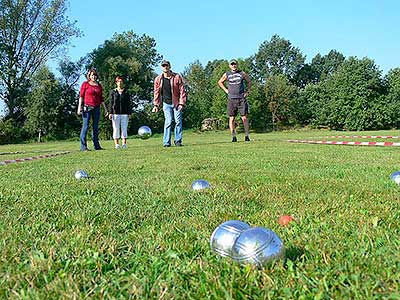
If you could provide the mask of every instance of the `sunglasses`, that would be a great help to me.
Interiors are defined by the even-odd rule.
[[[237,65],[237,63],[232,63],[229,65]]]
[[[164,67],[169,67],[169,65],[167,64],[164,64],[160,66]]]

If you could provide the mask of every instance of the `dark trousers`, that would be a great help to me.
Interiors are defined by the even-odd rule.
[[[98,106],[91,110],[82,112],[82,116],[83,122],[80,137],[80,150],[86,150],[87,148],[87,131],[88,133],[90,119],[92,118],[92,137],[94,148],[95,149],[100,149],[101,147],[99,143],[99,126],[100,110],[100,106]]]

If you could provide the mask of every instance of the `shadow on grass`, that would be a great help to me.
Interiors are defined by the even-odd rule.
[[[290,247],[286,249],[286,259],[288,259],[294,262],[295,261],[297,261],[301,259],[304,260],[306,252],[305,252],[304,248],[296,247]]]

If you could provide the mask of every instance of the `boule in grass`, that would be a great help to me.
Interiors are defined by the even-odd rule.
[[[145,140],[150,138],[152,134],[152,132],[150,128],[151,127],[145,126],[141,126],[138,130],[138,134],[140,138]]]
[[[237,220],[229,220],[219,225],[213,232],[210,239],[210,246],[213,251],[220,255],[224,257],[231,257],[232,248],[236,240],[243,231],[252,227],[244,222]]]
[[[192,187],[193,190],[198,191],[206,189],[210,189],[211,187],[211,186],[208,181],[207,181],[203,179],[198,179],[193,182],[191,187]]]
[[[88,176],[87,172],[84,172],[86,171],[79,169],[81,170],[76,171],[75,174],[75,178],[78,179],[83,179],[88,178]]]
[[[400,184],[400,171],[395,171],[397,172],[392,173],[390,177],[396,184]]]
[[[232,259],[242,264],[258,265],[258,267],[262,267],[274,261],[284,257],[285,252],[283,243],[276,233],[269,229],[262,227],[255,227],[243,231],[236,240],[232,250]]]

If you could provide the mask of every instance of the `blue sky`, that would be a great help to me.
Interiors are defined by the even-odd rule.
[[[171,61],[174,71],[181,72],[191,63],[198,59],[203,64],[214,59],[244,58],[256,53],[262,42],[271,39],[272,35],[277,34],[299,48],[309,61],[318,53],[326,54],[333,48],[347,56],[368,57],[374,60],[384,74],[393,67],[400,67],[400,28],[398,23],[400,14],[400,1],[384,0],[345,1],[339,0],[333,1],[313,0],[293,1],[283,0],[279,1],[257,0],[253,1],[223,0],[184,1],[180,0],[170,1],[122,0],[118,1],[70,0],[69,16],[83,32],[84,36],[72,41],[74,47],[69,50],[69,56],[74,60],[96,48],[115,33],[131,30],[140,35],[145,34],[156,39],[158,52]]]
[[[290,0],[273,1],[267,0],[242,1],[236,0],[204,0],[200,1],[166,0],[121,0],[117,1],[95,0],[70,0],[67,14],[71,20],[77,20],[77,27],[83,32],[84,36],[72,40],[68,55],[72,60],[76,60],[93,50],[117,33],[132,30],[140,35],[145,34],[156,39],[158,52],[171,62],[173,71],[182,72],[191,63],[197,60],[204,64],[211,60],[218,59],[245,58],[256,53],[260,45],[276,34],[288,40],[306,56],[308,63],[317,53],[326,54],[334,48],[346,56],[368,57],[374,60],[385,75],[391,68],[400,67],[400,1],[390,0],[338,0],[334,1],[314,0],[304,0],[300,1]]]

